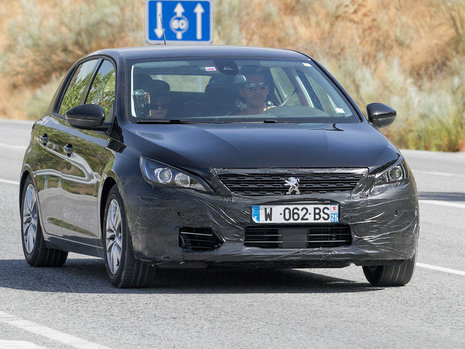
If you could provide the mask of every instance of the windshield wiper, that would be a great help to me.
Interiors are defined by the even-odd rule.
[[[287,123],[288,121],[272,119],[245,120],[239,120],[235,119],[231,120],[225,119],[227,120],[191,120],[175,119],[171,120],[163,119],[139,119],[136,123],[151,124],[199,124],[203,123],[212,124],[222,124],[245,123]]]
[[[136,121],[138,122],[136,123],[140,123],[159,124],[192,124],[196,122],[191,121],[175,119],[141,119]]]

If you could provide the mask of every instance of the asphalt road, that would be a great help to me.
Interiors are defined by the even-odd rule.
[[[382,289],[369,286],[360,268],[297,270],[257,272],[244,270],[164,270],[159,273],[159,283],[156,288],[140,290],[121,290],[113,288],[107,280],[102,260],[71,254],[63,268],[30,268],[24,260],[20,240],[20,222],[18,210],[18,178],[24,149],[29,139],[31,123],[0,120],[0,348],[278,348],[340,347],[357,348],[457,348],[465,346],[465,153],[454,154],[413,151],[402,151],[415,174],[420,197],[421,227],[417,268],[411,282],[406,287]]]

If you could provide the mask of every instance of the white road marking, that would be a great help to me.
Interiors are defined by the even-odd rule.
[[[413,172],[414,174],[419,173],[430,175],[444,176],[449,177],[456,177],[465,178],[465,175],[452,173],[444,172],[431,171],[413,170]]]
[[[419,200],[420,203],[424,203],[429,204],[444,206],[448,207],[461,208],[465,209],[465,204],[458,203],[454,202],[445,201],[435,200]]]
[[[8,180],[4,179],[0,179],[0,183],[10,184],[19,185],[19,182],[17,181]]]
[[[66,333],[26,320],[17,317],[0,311],[0,321],[7,324],[18,328],[50,339],[75,348],[84,349],[109,349],[108,347],[94,343]]]
[[[456,275],[465,276],[465,271],[462,271],[448,268],[432,265],[422,263],[418,263],[417,261],[416,266],[423,268],[442,272]]]
[[[13,145],[2,143],[0,143],[0,147],[4,147],[14,149],[18,149],[25,150],[27,147],[28,146]]]
[[[45,349],[45,347],[41,346],[39,346],[31,342],[23,341],[22,341],[1,340],[0,341],[0,348],[5,349]]]
[[[34,121],[25,120],[13,119],[6,119],[0,118],[0,123],[3,124],[19,124],[30,125],[32,128],[32,126],[34,123]]]

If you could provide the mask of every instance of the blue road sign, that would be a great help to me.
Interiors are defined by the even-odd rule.
[[[211,0],[204,1],[188,0],[179,1],[167,0],[146,0],[146,43],[164,43],[163,30],[165,31],[166,42],[189,43],[212,43],[212,7]]]

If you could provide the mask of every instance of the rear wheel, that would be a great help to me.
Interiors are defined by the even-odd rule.
[[[57,267],[64,264],[68,256],[68,252],[56,249],[46,247],[40,223],[38,204],[38,195],[30,177],[28,177],[25,182],[22,194],[21,209],[21,238],[24,255],[26,260],[31,266],[40,267]]]
[[[121,196],[115,185],[110,191],[106,202],[105,213],[103,241],[105,248],[105,265],[110,281],[115,287],[122,288],[138,288],[150,286],[153,282],[155,275],[155,268],[138,260],[135,259],[130,235],[126,218],[126,214]]]
[[[366,278],[372,286],[380,286],[384,287],[395,286],[404,286],[410,281],[414,271],[415,263],[415,255],[413,258],[402,262],[398,264],[391,265],[371,266],[363,266],[363,270]]]

